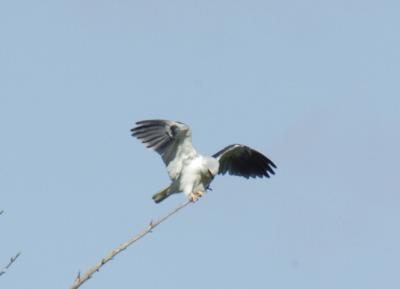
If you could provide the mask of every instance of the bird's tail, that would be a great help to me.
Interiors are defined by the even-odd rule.
[[[171,186],[169,186],[159,192],[153,195],[152,199],[156,202],[154,203],[159,203],[171,195],[173,192],[171,188]]]

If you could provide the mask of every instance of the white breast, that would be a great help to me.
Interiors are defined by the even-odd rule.
[[[197,154],[197,153],[193,148],[190,139],[185,139],[185,141],[178,146],[176,150],[176,154],[173,160],[171,160],[167,167],[168,173],[171,179],[174,180],[178,179],[182,173],[183,170],[187,163],[192,161],[192,160],[196,158]]]
[[[200,155],[190,160],[183,163],[183,166],[180,178],[180,191],[183,191],[187,196],[191,193],[200,191],[205,192],[206,188],[210,182],[211,178],[204,158]]]

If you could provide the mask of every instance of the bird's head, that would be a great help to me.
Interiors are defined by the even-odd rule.
[[[181,122],[175,122],[177,123],[170,128],[172,129],[174,134],[182,136],[191,136],[191,130],[189,126]]]

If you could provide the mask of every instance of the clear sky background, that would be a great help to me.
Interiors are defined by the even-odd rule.
[[[399,289],[400,231],[399,149],[400,145],[400,5],[398,1],[341,0],[331,1],[292,0],[274,1],[139,1],[117,0],[19,1],[0,2],[0,208],[6,212],[0,217],[0,265],[20,250],[23,254],[0,280],[0,289],[68,288],[79,270],[86,270],[113,248],[144,228],[150,221],[184,200],[184,195],[177,195],[158,205],[152,202],[151,195],[170,183],[165,168],[158,155],[130,136],[129,130],[137,120],[152,118],[180,120],[192,126],[194,144],[199,153],[212,154],[230,143],[244,143],[262,151],[278,165],[277,174],[270,179],[254,180],[228,176],[216,178],[209,193],[197,203],[186,208],[106,266],[81,288],[202,289]]]

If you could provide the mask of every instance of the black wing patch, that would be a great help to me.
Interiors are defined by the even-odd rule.
[[[278,167],[268,158],[259,152],[247,146],[238,144],[233,144],[235,145],[230,145],[213,155],[213,157],[218,159],[220,164],[219,174],[224,174],[228,173],[232,175],[242,176],[246,178],[264,177],[269,177],[275,173],[273,169]]]

